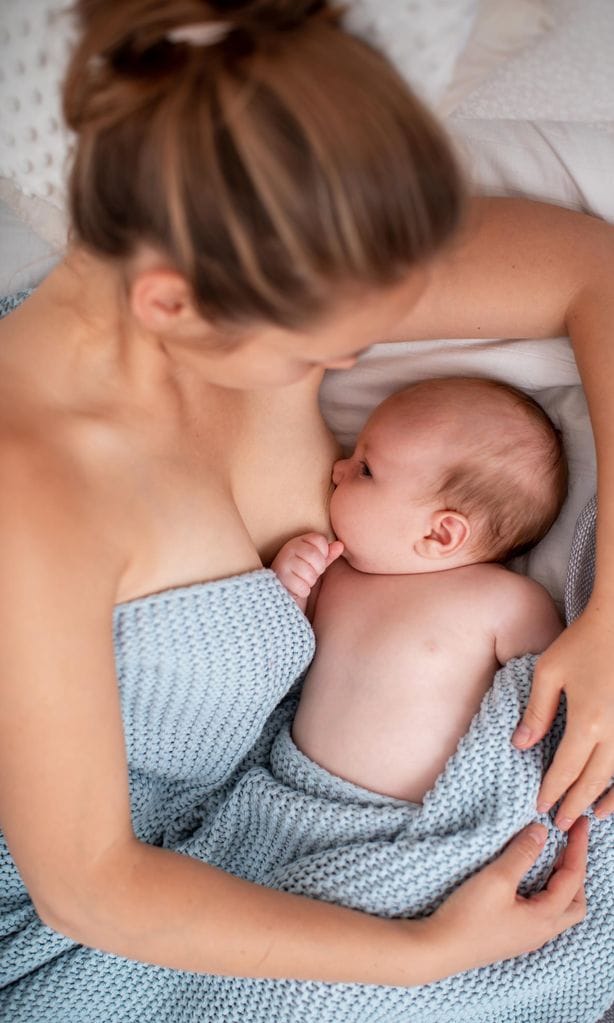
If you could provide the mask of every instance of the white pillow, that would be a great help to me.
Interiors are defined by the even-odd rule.
[[[344,20],[346,27],[385,53],[419,95],[435,107],[453,80],[454,68],[468,40],[478,12],[478,0],[354,0],[348,4]]]
[[[62,124],[60,86],[72,38],[72,26],[64,0],[30,0],[26,8],[21,0],[4,0],[0,33],[0,106],[3,110],[0,137],[0,198],[45,240],[57,248],[67,237],[64,209],[65,183],[71,135]],[[351,0],[346,17],[347,26],[385,50],[418,91],[443,114],[457,106],[498,63],[544,29],[543,0],[518,0],[511,10],[508,0],[443,0],[436,4],[429,0]]]
[[[553,28],[554,22],[553,12],[547,0],[516,0],[512,3],[507,0],[479,0],[477,16],[468,42],[457,62],[452,80],[437,105],[438,114],[446,116],[465,100],[498,68],[512,57],[524,51]]]
[[[66,4],[61,0],[9,0],[2,0],[2,22],[0,26],[0,104],[2,111],[2,130],[0,134],[0,177],[11,181],[24,195],[37,197],[61,209],[63,205],[64,187],[69,134],[63,125],[60,98],[60,87],[66,65],[72,28]]]
[[[6,205],[0,201],[0,296],[8,295],[34,286],[42,280],[61,256],[60,251],[55,250],[32,230]]]

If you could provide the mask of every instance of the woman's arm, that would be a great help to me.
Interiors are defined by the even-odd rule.
[[[614,250],[614,227],[601,220],[557,206],[523,199],[501,198],[473,198],[461,232],[442,254],[428,265],[427,286],[416,304],[394,333],[398,340],[437,338],[553,337],[570,332],[578,350],[608,341],[614,308],[612,282]]]
[[[614,414],[614,227],[601,220],[551,205],[519,199],[474,199],[461,238],[431,265],[426,291],[395,334],[400,339],[446,337],[549,337],[569,333],[587,398],[596,441],[599,508],[597,535],[597,565],[594,592],[583,615],[557,639],[539,661],[530,701],[522,721],[526,731],[515,736],[516,743],[526,749],[541,739],[550,727],[563,689],[567,697],[569,725],[540,791],[539,809],[549,808],[567,791],[556,821],[564,829],[609,786],[614,770]],[[597,807],[597,814],[614,813],[614,789]]]
[[[586,837],[579,832],[571,841],[571,858],[555,872],[548,891],[532,900],[516,899],[517,884],[536,857],[540,847],[524,832],[499,859],[458,890],[441,923],[437,913],[425,921],[391,921],[247,883],[190,857],[138,842],[131,825],[127,768],[112,645],[112,606],[124,559],[88,488],[76,485],[74,467],[56,464],[44,451],[38,459],[14,445],[0,446],[0,822],[11,852],[43,922],[79,942],[137,960],[188,970],[254,977],[274,977],[415,985],[537,947],[584,916],[583,885]]]

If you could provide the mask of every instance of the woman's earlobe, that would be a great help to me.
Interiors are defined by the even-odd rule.
[[[140,272],[130,286],[130,302],[133,313],[144,326],[155,333],[164,333],[178,328],[186,317],[194,316],[189,287],[184,279],[177,271],[161,269],[153,269]]]

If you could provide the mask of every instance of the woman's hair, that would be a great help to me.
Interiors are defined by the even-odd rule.
[[[326,311],[340,286],[388,286],[400,281],[410,266],[430,258],[456,230],[463,208],[463,187],[456,163],[444,133],[383,56],[339,27],[339,12],[326,3],[303,0],[78,0],[74,8],[82,32],[64,80],[63,103],[66,122],[78,134],[68,192],[74,238],[97,254],[120,259],[130,257],[143,242],[159,250],[188,281],[198,308],[210,321],[226,326],[264,322],[292,328],[304,325]],[[203,27],[209,25],[209,43],[202,41]]]

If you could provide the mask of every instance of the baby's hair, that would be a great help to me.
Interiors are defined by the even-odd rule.
[[[389,286],[401,281],[410,266],[427,260],[454,234],[464,210],[464,189],[453,153],[442,129],[384,57],[340,27],[338,10],[319,0],[80,0],[74,6],[81,35],[69,65],[63,92],[64,118],[77,135],[68,195],[74,239],[100,256],[126,260],[144,243],[161,252],[188,282],[201,315],[222,328],[265,322],[295,329],[324,315],[340,287]]]
[[[421,389],[424,408],[428,409],[429,395],[443,393],[452,417],[458,411],[469,412],[474,426],[467,450],[457,455],[458,447],[451,443],[451,463],[436,484],[434,497],[442,506],[466,515],[473,527],[471,550],[479,560],[503,562],[527,552],[543,538],[557,518],[567,494],[568,470],[561,434],[542,407],[526,393],[503,382],[482,378],[445,378],[416,384],[405,392],[414,402]],[[492,429],[492,418],[498,414],[500,429]]]

